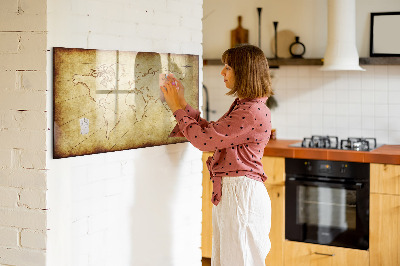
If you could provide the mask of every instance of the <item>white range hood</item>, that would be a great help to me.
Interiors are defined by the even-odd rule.
[[[323,64],[320,70],[327,71],[353,70],[362,71],[366,71],[359,66],[359,57],[356,46],[356,21],[355,17],[356,13],[356,8],[355,0],[328,0],[328,41]]]

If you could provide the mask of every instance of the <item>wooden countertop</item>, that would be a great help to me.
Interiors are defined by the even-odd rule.
[[[358,162],[373,163],[396,164],[400,164],[400,145],[384,145],[368,152],[364,151],[338,150],[324,149],[312,148],[290,147],[289,145],[302,141],[300,140],[270,140],[264,151],[264,156],[271,156],[291,158],[311,159],[322,160],[347,161]]]

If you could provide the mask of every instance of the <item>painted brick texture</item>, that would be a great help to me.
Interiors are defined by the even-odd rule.
[[[201,182],[202,172],[201,153],[187,143],[100,154],[57,160],[51,158],[51,151],[47,155],[47,198],[48,218],[47,261],[48,265],[66,266],[73,265],[95,266],[110,265],[159,265],[172,266],[201,265]],[[187,54],[196,54],[202,57],[202,0],[157,0],[153,1],[141,0],[50,0],[48,4],[48,81],[51,85],[51,57],[52,47],[77,47],[91,49],[100,49]],[[51,147],[51,131],[47,135],[48,146]],[[48,107],[52,101],[50,92],[47,99]],[[51,129],[51,120],[47,125]],[[66,245],[57,245],[60,241]]]
[[[187,144],[159,147],[77,158],[54,162],[51,157],[51,93],[47,93],[52,80],[51,57],[51,48],[55,46],[181,53],[202,54],[202,0],[167,0],[145,1],[49,0],[26,1],[2,0],[0,7],[0,140],[0,265],[144,265],[146,257],[155,255],[148,250],[159,250],[153,259],[153,265],[200,265],[201,177],[201,154]],[[59,239],[64,240],[65,245],[60,245]]]
[[[47,128],[46,117],[46,36],[46,9],[47,1],[43,0],[33,1],[26,1],[2,0],[0,6],[0,134],[0,265],[45,265],[46,254],[45,249],[47,225],[46,196],[46,133]]]

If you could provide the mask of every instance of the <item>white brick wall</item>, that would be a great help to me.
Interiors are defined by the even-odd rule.
[[[200,265],[201,179],[201,153],[191,147],[189,143],[74,158],[56,161],[51,159],[51,100],[51,93],[46,94],[52,83],[51,47],[55,46],[199,54],[201,59],[202,0],[117,1],[75,0],[25,1],[5,0],[0,3],[0,191],[0,265],[11,265]]]
[[[27,1],[2,0],[0,6],[0,141],[0,265],[45,265],[46,233],[47,222],[46,201],[46,140],[46,85],[46,0],[32,1]]]
[[[141,265],[186,265],[201,265],[201,190],[202,172],[201,154],[188,143],[178,144],[56,160],[51,159],[51,148],[47,154],[48,184],[47,202],[48,214],[47,264],[61,266],[79,265],[88,266],[116,265],[120,266]],[[48,87],[52,88],[52,66],[51,49],[56,46],[135,51],[148,51],[164,53],[197,54],[202,58],[202,0],[158,0],[154,1],[140,0],[49,0],[48,5],[48,81]],[[51,92],[48,96],[48,127],[51,128]],[[48,146],[51,146],[51,131],[47,136]],[[32,202],[37,206],[38,202]]]

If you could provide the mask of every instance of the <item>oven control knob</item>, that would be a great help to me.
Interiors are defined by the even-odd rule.
[[[346,170],[348,165],[346,164],[342,164],[340,171],[341,175],[342,174],[346,173]]]
[[[305,162],[305,167],[307,171],[311,171],[312,169],[311,162]]]

